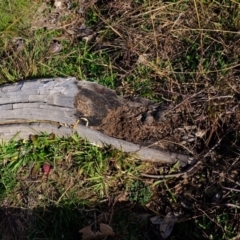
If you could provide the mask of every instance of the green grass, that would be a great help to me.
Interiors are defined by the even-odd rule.
[[[138,177],[140,171],[144,166],[135,160],[131,159],[125,154],[107,146],[102,149],[92,145],[78,136],[74,135],[67,139],[57,138],[51,139],[51,136],[45,135],[40,136],[30,136],[30,140],[11,141],[9,144],[3,144],[1,147],[0,161],[1,165],[1,177],[0,181],[3,193],[11,191],[16,191],[15,187],[18,180],[36,179],[42,178],[42,170],[44,162],[51,165],[52,173],[49,177],[48,185],[58,191],[60,195],[56,198],[50,199],[57,203],[66,202],[75,199],[81,200],[81,197],[87,199],[86,195],[92,195],[98,199],[108,196],[112,196],[118,194],[119,189],[116,185],[121,184],[123,188],[127,188],[127,184],[131,185]],[[67,188],[67,195],[64,194]]]
[[[30,22],[27,22],[28,18],[36,8],[31,2],[30,0],[8,0],[4,1],[1,1],[0,4],[1,13],[0,14],[1,21],[0,26],[0,30],[1,38],[17,36],[15,35],[20,34],[30,25]]]
[[[0,148],[0,197],[2,206],[16,207],[9,216],[2,210],[7,218],[1,219],[4,227],[13,218],[11,214],[21,216],[19,208],[27,208],[35,218],[27,220],[29,216],[25,211],[22,221],[27,223],[25,234],[30,239],[36,238],[59,239],[74,239],[75,234],[81,228],[94,221],[94,211],[100,215],[106,212],[112,216],[105,221],[112,224],[120,239],[140,239],[139,229],[149,230],[145,225],[140,227],[131,216],[135,214],[130,207],[123,205],[115,209],[114,199],[126,189],[129,193],[129,199],[133,205],[147,204],[150,209],[164,216],[171,209],[182,212],[180,223],[175,226],[171,239],[231,239],[239,233],[239,224],[236,220],[239,213],[238,205],[239,193],[228,190],[218,204],[212,201],[213,194],[223,191],[222,187],[237,188],[234,184],[238,178],[240,166],[237,160],[239,156],[239,79],[239,28],[240,20],[239,3],[235,1],[155,1],[127,0],[120,4],[116,1],[98,2],[86,9],[84,16],[86,25],[96,34],[91,41],[86,41],[79,37],[65,37],[64,28],[52,29],[30,29],[32,19],[38,4],[28,0],[8,0],[0,2],[0,58],[1,62],[0,75],[0,83],[10,83],[21,80],[45,77],[59,77],[74,76],[80,80],[84,79],[97,82],[115,90],[120,94],[135,95],[170,104],[174,107],[179,105],[184,126],[197,126],[198,129],[208,131],[202,141],[202,151],[207,152],[225,132],[229,131],[221,146],[215,149],[202,169],[198,170],[193,177],[185,179],[144,180],[139,177],[141,171],[149,169],[145,164],[134,161],[132,156],[127,155],[108,146],[101,149],[74,135],[67,139],[57,137],[53,138],[46,134],[26,140],[14,141],[2,144]],[[64,48],[57,54],[48,54],[51,43],[57,38]],[[171,173],[172,167],[151,166],[150,170],[160,173]],[[14,42],[16,37],[22,38],[25,44],[22,50],[16,52]],[[51,164],[51,172],[47,178],[43,173],[42,168],[44,164]],[[186,198],[194,207],[190,210],[181,206],[181,200]],[[80,6],[75,0],[69,11],[77,11]],[[72,18],[64,15],[61,19],[63,25]],[[232,203],[232,208],[224,204]],[[190,233],[185,234],[191,225]],[[212,192],[210,186],[216,186]],[[139,61],[144,56],[146,61]]]
[[[59,36],[60,32],[58,31],[52,31],[50,32],[42,30],[38,30],[34,35],[29,38],[25,39],[26,43],[24,49],[19,52],[8,53],[6,49],[2,49],[2,55],[7,55],[0,71],[1,80],[7,82],[22,79],[42,77],[53,77],[60,76],[65,77],[70,76],[74,76],[80,79],[87,79],[91,81],[96,81],[109,87],[114,88],[115,75],[112,68],[107,55],[101,51],[97,53],[92,53],[90,47],[86,44],[88,43],[80,42],[72,47],[69,41],[66,40],[62,42],[63,47],[63,51],[56,55],[48,54],[48,50],[53,39]]]
[[[20,208],[29,209],[35,217],[35,220],[25,226],[29,239],[36,237],[47,237],[51,239],[72,239],[73,235],[85,225],[88,220],[82,217],[85,207],[97,205],[108,200],[109,202],[114,201],[123,190],[130,192],[139,198],[135,200],[144,204],[150,201],[151,192],[146,185],[144,188],[137,187],[141,183],[138,176],[144,168],[144,164],[140,163],[129,156],[108,146],[101,149],[88,143],[77,135],[73,135],[68,138],[59,138],[52,135],[45,134],[36,136],[31,135],[29,140],[10,141],[8,144],[4,143],[0,146],[0,187],[1,185],[0,197],[1,201],[8,202],[17,209]],[[52,167],[49,175],[44,172],[43,168],[44,164],[48,164]],[[74,234],[71,229],[75,230]],[[147,191],[148,195],[144,195]]]

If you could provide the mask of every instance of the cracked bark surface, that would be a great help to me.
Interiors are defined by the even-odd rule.
[[[90,143],[97,145],[101,147],[105,144],[109,144],[126,152],[135,154],[137,158],[146,161],[171,164],[177,161],[183,166],[188,162],[189,158],[187,155],[159,149],[156,149],[120,139],[116,137],[112,137],[104,133],[99,126],[104,125],[106,132],[108,127],[107,120],[112,121],[113,118],[108,119],[107,115],[116,109],[128,107],[128,109],[144,109],[152,103],[146,99],[135,99],[135,101],[130,101],[116,95],[115,91],[106,88],[96,83],[85,81],[78,81],[74,78],[52,78],[50,79],[40,79],[15,83],[12,85],[4,85],[0,86],[0,139],[7,141],[14,137],[15,139],[24,138],[28,138],[30,134],[38,134],[42,132],[53,132],[60,136],[67,136],[76,132],[83,138],[88,139]],[[139,113],[133,117],[139,119]],[[144,116],[144,121],[146,121],[148,116]],[[88,126],[84,126],[88,120]],[[77,120],[81,122],[76,125]],[[112,124],[108,123],[114,127],[114,123]]]

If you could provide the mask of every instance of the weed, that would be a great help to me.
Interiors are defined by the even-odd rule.
[[[24,30],[28,28],[30,24],[29,19],[29,18],[35,10],[37,6],[35,5],[37,4],[32,4],[31,1],[27,0],[10,0],[6,1],[1,1],[0,4],[1,13],[0,14],[1,21],[0,26],[0,31],[1,37],[2,39],[11,37],[21,35]],[[1,44],[3,43],[1,40]]]
[[[134,181],[129,188],[130,196],[129,195],[129,200],[140,204],[143,205],[149,203],[152,195],[152,191],[150,190],[149,186],[145,185],[144,182],[140,181]]]
[[[56,138],[52,139],[47,134],[37,136],[30,136],[30,140],[26,141],[21,140],[17,142],[12,141],[9,145],[3,144],[1,148],[0,162],[2,167],[0,184],[1,182],[3,189],[2,195],[6,191],[13,190],[18,179],[27,179],[32,178],[37,179],[42,177],[42,168],[44,163],[49,163],[52,167],[52,173],[49,177],[49,182],[47,183],[53,192],[58,191],[59,195],[54,198],[51,197],[51,201],[55,201],[59,204],[61,202],[65,202],[65,190],[72,199],[86,198],[86,190],[92,197],[96,195],[102,198],[106,196],[118,194],[118,189],[114,186],[118,186],[118,182],[127,183],[130,179],[134,179],[138,172],[143,166],[138,167],[135,161],[131,160],[126,160],[127,156],[120,152],[107,148],[103,149],[90,145],[87,141],[80,139],[77,135],[67,139]],[[55,196],[51,192],[45,194],[46,200],[50,195]],[[115,163],[119,167],[115,168]],[[64,165],[68,166],[66,170]],[[114,194],[112,191],[116,191]]]
[[[0,55],[1,61],[0,82],[9,82],[40,77],[71,76],[97,82],[114,89],[121,93],[146,97],[158,102],[163,100],[171,104],[173,115],[168,119],[170,124],[182,123],[168,135],[174,135],[174,131],[184,131],[191,126],[195,126],[196,132],[191,132],[201,138],[201,147],[194,143],[191,152],[199,158],[211,149],[226,131],[230,132],[224,140],[228,139],[210,153],[204,166],[198,169],[194,175],[183,180],[166,178],[155,183],[156,188],[155,193],[160,200],[155,202],[155,211],[165,215],[169,208],[181,209],[179,199],[185,199],[196,204],[185,212],[193,214],[191,238],[221,239],[235,237],[239,225],[236,220],[239,213],[238,202],[239,196],[228,192],[217,203],[210,200],[219,191],[207,191],[209,185],[238,189],[237,183],[239,172],[239,105],[239,25],[240,21],[239,4],[235,1],[163,1],[127,0],[120,3],[116,1],[99,1],[80,16],[85,16],[85,25],[91,29],[94,37],[86,42],[81,36],[67,37],[63,22],[71,21],[71,17],[61,16],[61,24],[55,29],[41,29],[33,30],[28,28],[36,5],[27,0],[9,0],[0,2],[0,14],[1,18],[0,29]],[[74,231],[87,221],[77,214],[83,203],[90,205],[100,201],[110,201],[124,189],[130,189],[130,199],[145,205],[151,198],[151,192],[148,186],[139,179],[139,172],[146,168],[144,164],[134,161],[128,156],[107,146],[101,149],[76,136],[67,139],[57,138],[51,140],[48,135],[44,134],[26,141],[12,141],[8,144],[3,143],[0,148],[0,200],[9,206],[25,207],[29,209],[37,208],[41,213],[36,213],[37,223],[29,233],[29,238],[37,236],[53,239],[70,238],[69,232],[64,233],[65,227],[70,229],[74,220]],[[56,54],[49,54],[49,47],[56,38],[64,48]],[[43,166],[46,162],[52,168],[48,177],[43,171]],[[169,173],[169,167],[163,168],[159,166],[153,173]],[[78,10],[79,5],[74,2],[69,11]],[[5,212],[8,221],[14,219],[10,213]],[[122,215],[122,225],[130,223]],[[81,26],[75,26],[69,32],[79,30]],[[187,220],[183,219],[181,226],[185,229]],[[203,192],[208,200],[207,206],[203,199]],[[23,46],[16,42],[17,38],[24,42]],[[178,239],[178,231],[171,239]],[[126,227],[126,234],[132,232]],[[177,138],[177,143],[185,142]],[[57,223],[54,227],[51,222]],[[174,118],[175,114],[180,118]]]
[[[33,37],[25,40],[25,45],[21,52],[10,52],[6,49],[3,49],[2,54],[7,56],[2,66],[0,74],[2,80],[10,81],[14,81],[18,79],[34,78],[41,76],[55,77],[56,76],[74,76],[80,79],[87,79],[91,81],[96,81],[112,88],[114,87],[114,82],[115,76],[106,54],[100,52],[96,53],[91,53],[90,47],[85,43],[81,42],[72,46],[70,45],[69,41],[65,41],[62,43],[64,50],[58,54],[54,55],[49,55],[48,50],[53,39],[59,35],[59,31],[46,32],[40,29],[39,31],[35,32]],[[9,48],[14,50],[14,45]]]
[[[99,23],[99,19],[100,20],[96,12],[94,11],[92,11],[94,10],[90,8],[90,10],[89,8],[86,14],[86,22],[87,26],[92,27]]]
[[[53,134],[43,134],[41,135],[30,135],[29,140],[12,141],[1,145],[0,164],[1,168],[0,177],[0,199],[5,202],[9,202],[16,207],[22,207],[34,210],[34,220],[27,227],[27,234],[30,238],[35,237],[43,237],[63,239],[67,237],[72,237],[81,228],[86,220],[81,218],[80,210],[85,206],[98,202],[102,199],[115,197],[134,180],[143,166],[132,160],[127,155],[108,146],[102,149],[91,145],[85,140],[81,139],[78,135],[73,135],[67,139],[57,137]],[[133,194],[138,194],[140,201],[144,203],[149,200],[149,191],[146,185],[145,187],[139,190],[135,189]],[[51,167],[50,173],[44,173],[44,164],[48,163]],[[48,208],[47,212],[43,213],[42,209]],[[117,188],[120,183],[122,188]],[[70,229],[74,229],[74,234]]]

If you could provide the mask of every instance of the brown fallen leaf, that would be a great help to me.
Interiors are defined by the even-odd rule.
[[[59,53],[63,48],[62,44],[56,40],[53,40],[53,41],[50,45],[48,52],[48,53],[53,54]]]
[[[102,223],[99,224],[100,228],[96,231],[93,231],[91,225],[90,225],[79,230],[79,233],[82,233],[82,240],[89,240],[102,239],[100,238],[111,236],[111,237],[115,236],[115,234],[113,230],[109,225]]]
[[[128,199],[128,195],[127,190],[126,192],[125,190],[121,192],[115,199],[115,203],[118,202],[122,202],[130,200]]]
[[[67,0],[55,0],[54,2],[54,6],[55,8],[60,10],[69,8],[70,6],[70,2]]]

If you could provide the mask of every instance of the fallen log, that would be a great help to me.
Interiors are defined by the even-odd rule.
[[[125,152],[135,154],[137,158],[146,161],[156,162],[166,164],[172,164],[179,161],[182,166],[186,165],[189,161],[189,157],[183,154],[151,148],[112,137],[94,129],[94,126],[98,126],[109,111],[126,103],[124,99],[117,96],[115,92],[96,83],[85,81],[78,81],[74,78],[64,78],[42,79],[19,82],[12,85],[4,85],[0,86],[0,139],[7,141],[11,139],[15,136],[15,139],[24,138],[28,138],[30,134],[38,134],[42,132],[53,132],[60,136],[68,136],[76,132],[83,138],[87,139],[91,143],[101,147],[106,143]],[[131,104],[142,105],[151,101],[141,99],[141,101]],[[86,121],[90,125],[77,124],[80,120]]]

